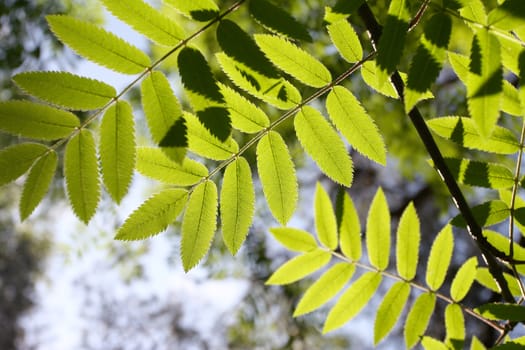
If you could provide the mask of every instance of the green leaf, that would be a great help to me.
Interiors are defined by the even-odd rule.
[[[510,211],[508,207],[505,202],[497,200],[488,201],[479,205],[477,205],[471,208],[472,213],[478,224],[482,227],[487,227],[501,222],[509,217]],[[463,217],[459,214],[451,220],[451,224],[458,227],[466,228],[467,226],[465,221]]]
[[[336,215],[338,223],[340,242],[339,242],[342,253],[347,257],[357,262],[361,257],[362,253],[361,244],[361,226],[359,218],[353,202],[351,198],[346,191],[342,190],[338,194],[336,205]]]
[[[424,334],[434,310],[436,302],[436,294],[429,292],[422,294],[417,298],[407,316],[404,331],[404,336],[407,349],[412,348]]]
[[[450,290],[450,294],[452,299],[457,303],[461,302],[465,297],[469,291],[475,279],[478,262],[476,257],[472,257],[465,262],[460,268],[457,272],[452,282]]]
[[[483,25],[487,23],[487,16],[485,8],[481,0],[471,0],[467,1],[463,1],[462,4],[463,5],[459,12],[461,16],[465,19],[467,24],[470,25],[470,22],[478,23]]]
[[[464,348],[465,334],[465,323],[464,319],[463,312],[459,304],[448,304],[445,310],[445,318],[446,338],[446,342],[450,349],[462,350]]]
[[[119,204],[128,191],[132,178],[135,165],[135,149],[134,120],[131,105],[125,101],[117,101],[105,113],[100,126],[100,156],[102,173],[105,186],[112,198]]]
[[[167,46],[174,46],[180,42],[186,36],[183,29],[175,22],[161,12],[155,9],[145,2],[141,0],[102,0],[103,5],[115,16],[131,26],[133,29],[159,44]]]
[[[188,195],[187,191],[180,189],[166,189],[161,192],[154,195],[147,200],[128,217],[116,234],[115,239],[122,240],[141,240],[157,234],[165,230],[170,224],[174,222],[186,204]]]
[[[225,171],[221,190],[220,201],[220,207],[223,239],[230,252],[235,255],[245,240],[252,222],[255,209],[255,194],[252,179],[251,169],[245,158],[239,157],[229,164]]]
[[[53,140],[63,138],[69,136],[80,124],[78,118],[72,113],[54,108],[49,106],[28,101],[21,101],[14,100],[0,103],[0,130],[4,131],[11,134],[34,139],[45,140]]]
[[[409,284],[403,281],[399,281],[393,285],[385,295],[378,309],[375,320],[374,327],[374,345],[377,345],[384,337],[388,335],[394,326],[404,308],[410,294],[411,289]]]
[[[390,237],[391,232],[390,225],[390,213],[386,199],[383,190],[379,187],[371,204],[367,219],[366,234],[366,244],[371,265],[380,270],[385,270],[387,267],[389,262],[390,242],[391,238]]]
[[[87,224],[95,213],[100,199],[100,185],[95,142],[91,131],[82,128],[79,132],[70,139],[66,146],[64,160],[64,173],[66,181],[68,196],[74,212],[83,222]]]
[[[315,217],[315,224],[318,237],[321,243],[327,248],[333,251],[337,248],[338,242],[337,232],[338,234],[336,219],[331,201],[328,195],[320,183],[318,182],[316,186],[316,190],[314,199]]]
[[[344,143],[336,132],[325,118],[315,109],[308,106],[304,106],[295,117],[294,122],[295,131],[300,142],[306,151],[314,160],[321,170],[331,179],[348,187],[351,185],[353,176],[353,165]]]
[[[214,182],[208,180],[196,186],[190,196],[183,219],[182,225],[181,258],[182,256],[183,267],[186,272],[193,268],[206,254],[210,247],[216,229],[217,221],[217,213],[218,201],[217,188]]]
[[[494,278],[488,269],[483,267],[478,267],[476,273],[475,278],[478,283],[484,287],[496,293],[501,293],[501,290],[497,284]],[[519,286],[516,280],[512,275],[508,273],[504,273],[504,277],[511,291],[512,295],[517,296],[521,296],[521,291]]]
[[[450,348],[444,343],[436,339],[429,336],[423,336],[422,339],[421,343],[424,349],[427,350],[450,350]]]
[[[472,338],[470,350],[487,350],[487,349],[481,341],[475,336],[472,337]]]
[[[260,131],[269,126],[270,122],[268,116],[259,108],[247,99],[228,86],[219,83],[220,91],[224,98],[224,100],[228,110],[232,125],[236,129],[246,133],[255,133]]]
[[[409,27],[410,15],[406,6],[407,0],[392,0],[389,7],[388,14],[380,39],[377,45],[377,56],[376,61],[379,71],[377,77],[379,86],[383,85],[388,78],[396,69],[403,55],[403,50],[405,43],[406,35]]]
[[[323,334],[339,328],[354,317],[364,308],[375,293],[381,281],[381,274],[374,272],[366,272],[353,283],[350,286],[342,295],[330,311],[325,322],[323,329]]]
[[[448,59],[454,71],[457,76],[465,85],[468,83],[469,71],[470,59],[468,56],[449,51],[448,54]]]
[[[51,150],[35,162],[30,171],[24,186],[19,206],[20,216],[22,221],[29,217],[34,210],[42,200],[48,190],[54,176],[58,162],[58,158],[56,152]]]
[[[330,83],[332,79],[330,72],[322,63],[305,51],[284,38],[272,35],[264,34],[256,34],[254,37],[257,44],[272,63],[301,82],[309,86],[320,88]]]
[[[27,93],[49,103],[71,109],[83,111],[97,109],[106,105],[112,98],[116,96],[116,92],[113,87],[97,80],[72,74],[66,72],[38,71],[20,73],[13,77],[14,82],[23,90]]]
[[[341,291],[344,286],[349,282],[355,271],[355,265],[341,262],[334,265],[327,271],[305,291],[294,312],[294,317],[306,314],[319,308],[325,304]]]
[[[165,0],[167,4],[172,6],[181,13],[192,19],[199,21],[205,22],[210,20],[216,17],[219,13],[219,9],[216,4],[213,0],[194,0],[190,1],[184,0]]]
[[[513,173],[507,168],[501,165],[494,163],[489,163],[473,161],[466,159],[445,158],[445,161],[455,179],[461,184],[496,189],[502,189],[512,187],[514,183]]]
[[[136,170],[143,175],[162,182],[180,186],[190,186],[195,184],[208,175],[208,171],[206,167],[197,161],[187,158],[185,158],[182,162],[178,163],[172,160],[159,148],[142,147],[138,149]]]
[[[360,61],[363,57],[363,50],[359,38],[351,25],[346,19],[341,19],[327,26],[327,29],[331,40],[341,55],[347,62],[352,63]]]
[[[502,66],[518,76],[520,71],[518,61],[515,57],[519,57],[522,51],[523,47],[521,41],[512,36],[497,36],[501,47],[501,62]]]
[[[271,31],[284,35],[292,39],[296,39],[311,42],[312,39],[306,28],[288,13],[281,8],[265,0],[251,0],[249,3],[249,9],[250,13],[255,19],[258,22]]]
[[[222,160],[227,159],[238,152],[239,148],[234,139],[230,136],[226,141],[222,142],[208,131],[208,129],[203,126],[197,117],[189,113],[185,113],[184,118],[187,127],[188,147],[191,151],[203,157],[215,160]]]
[[[496,126],[490,136],[484,139],[480,135],[474,124],[474,122],[471,118],[451,116],[452,117],[445,117],[435,118],[427,121],[427,125],[437,134],[467,148],[500,154],[513,154],[519,150],[519,143],[514,134],[509,130],[500,126]]]
[[[257,164],[260,178],[265,196],[269,207],[273,215],[282,225],[286,224],[293,214],[296,208],[298,197],[298,188],[296,175],[293,163],[286,145],[280,134],[274,131],[269,131],[259,142],[257,146]]]
[[[182,117],[182,110],[177,99],[172,90],[169,82],[163,73],[156,71],[152,71],[143,81],[141,85],[141,95],[144,112],[150,133],[154,142],[161,147],[164,152],[174,160],[181,162],[185,155],[185,148],[188,143],[186,133],[186,126]]]
[[[525,306],[521,305],[512,304],[494,303],[485,304],[475,309],[479,314],[488,319],[493,320],[506,320],[518,322],[523,322],[525,319]]]
[[[0,173],[0,186],[1,186],[15,180],[27,171],[39,157],[40,157],[50,150],[44,145],[36,143],[19,143],[0,150],[0,168],[3,170]]]
[[[498,250],[506,254],[506,255],[510,255],[509,249],[510,245],[509,237],[505,236],[498,232],[489,230],[483,230],[483,234],[486,238],[488,242]],[[513,258],[517,260],[525,260],[525,248],[513,241]],[[521,264],[517,264],[516,267],[517,271],[522,274],[525,274],[525,267]]]
[[[452,229],[450,225],[446,225],[438,234],[433,243],[430,251],[430,255],[427,263],[426,278],[426,282],[429,288],[433,291],[438,290],[444,282],[451,260],[454,243]]]
[[[415,276],[418,264],[420,237],[420,224],[418,216],[413,203],[411,202],[406,208],[401,216],[397,230],[397,236],[396,257],[398,274],[403,278],[408,281],[412,280]]]
[[[92,61],[115,71],[126,74],[136,74],[141,72],[147,68],[150,64],[150,59],[144,52],[120,38],[90,22],[65,15],[48,15],[46,18],[52,31],[62,42],[70,47],[78,54]]]
[[[337,86],[332,89],[327,98],[326,105],[330,118],[348,141],[355,149],[367,157],[382,165],[386,165],[386,150],[384,142],[375,123],[352,93],[342,86]]]
[[[329,23],[332,23],[339,20],[348,18],[351,14],[355,13],[365,0],[354,0],[350,1],[344,0],[338,0],[335,5],[336,6],[331,7],[325,6],[325,13],[324,20]]]
[[[364,81],[369,87],[385,96],[390,97],[395,99],[399,98],[397,92],[392,84],[385,84],[379,85],[378,83],[380,72],[380,70],[375,61],[366,61],[361,67],[361,74]]]
[[[467,96],[468,107],[470,115],[473,119],[481,137],[486,138],[490,136],[495,125],[499,117],[503,85],[502,80],[501,54],[499,41],[487,29],[482,29],[477,32],[472,43],[470,67],[467,85]]]
[[[283,245],[289,250],[299,252],[308,252],[313,250],[317,248],[317,243],[315,239],[309,232],[299,229],[287,227],[280,227],[278,228],[271,228],[270,231],[275,239]]]
[[[232,58],[223,53],[217,53],[216,56],[223,71],[234,84],[251,95],[277,108],[286,110],[292,108],[301,102],[301,96],[298,90],[291,84],[283,78],[272,78],[265,75],[252,68],[247,65]]]
[[[518,0],[506,0],[499,6],[493,9],[488,15],[488,24],[497,28],[501,29],[505,31],[509,31],[519,27],[523,27],[523,20],[525,17],[525,5],[522,1]]]
[[[426,24],[424,30],[424,35],[420,40],[420,44],[411,63],[404,98],[405,110],[409,112],[430,87],[437,78],[441,69],[446,56],[446,51],[451,33],[452,25],[452,21],[449,15],[439,12],[432,17]]]
[[[267,285],[283,285],[292,283],[301,279],[313,273],[328,264],[331,258],[331,253],[321,248],[317,248],[313,250],[297,256],[291,259],[279,267],[270,277],[266,282]]]
[[[501,110],[504,112],[514,116],[521,116],[523,112],[522,112],[519,93],[517,89],[508,81],[504,79],[503,84],[503,92],[501,104]]]

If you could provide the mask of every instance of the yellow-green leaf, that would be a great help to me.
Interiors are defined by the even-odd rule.
[[[455,303],[447,305],[445,312],[446,342],[450,349],[454,349],[459,350],[464,349],[465,333],[465,323],[462,309],[460,305]]]
[[[341,250],[345,256],[357,262],[361,257],[362,253],[361,243],[361,226],[359,218],[353,202],[351,198],[346,191],[342,191],[338,197],[336,213],[337,214],[338,222],[340,245]]]
[[[186,0],[166,0],[166,3],[172,6],[181,13],[186,16],[192,19],[199,21],[208,21],[216,17],[219,13],[219,9],[216,4],[213,0],[194,0],[190,1]]]
[[[508,320],[518,322],[523,322],[525,319],[525,306],[521,305],[500,303],[488,303],[490,304],[485,304],[475,309],[480,315],[488,319],[493,320]]]
[[[264,193],[269,207],[273,215],[282,225],[286,224],[293,214],[296,208],[298,197],[298,188],[295,169],[286,145],[280,134],[274,131],[269,131],[259,142],[257,146],[257,165]]]
[[[488,269],[484,267],[478,267],[476,271],[475,277],[476,281],[482,286],[496,293],[501,293],[501,289],[497,284],[494,278]],[[504,273],[504,277],[506,280],[512,295],[517,296],[521,296],[521,291],[519,286],[516,280],[512,275],[508,273]]]
[[[450,348],[444,343],[436,339],[429,336],[423,336],[421,343],[424,349],[427,350],[450,350]]]
[[[476,277],[476,273],[478,262],[476,257],[472,257],[465,262],[460,268],[457,272],[452,282],[450,292],[451,298],[457,303],[461,302],[465,297],[469,291]]]
[[[321,248],[316,248],[316,249],[297,256],[291,259],[279,267],[270,277],[265,284],[272,285],[283,285],[292,283],[299,280],[320,269],[330,261],[331,257],[331,253]]]
[[[410,294],[410,285],[402,280],[393,285],[385,295],[381,303],[378,308],[374,324],[374,344],[377,345],[384,337],[388,335],[395,324],[404,308]]]
[[[51,183],[57,167],[58,159],[56,152],[51,150],[35,162],[35,163],[31,168],[26,181],[24,185],[19,207],[21,220],[24,220],[31,215],[31,214],[41,201],[47,192]]]
[[[182,226],[181,257],[182,257],[183,267],[186,272],[193,268],[205,256],[209,249],[216,229],[217,221],[217,213],[218,201],[217,188],[214,182],[208,180],[196,186],[191,194],[187,206],[183,219]]]
[[[416,300],[407,316],[404,329],[404,335],[406,347],[408,349],[413,347],[421,338],[424,334],[434,310],[436,302],[436,294],[429,292],[420,295]]]
[[[361,44],[355,31],[346,19],[342,19],[330,24],[327,27],[330,38],[343,58],[348,62],[352,63],[360,61],[363,57],[363,52]]]
[[[353,165],[344,143],[336,132],[325,118],[315,109],[305,105],[296,116],[294,122],[295,131],[300,142],[306,151],[313,159],[324,173],[333,180],[348,187],[350,186],[353,178]]]
[[[420,237],[420,224],[418,216],[413,203],[411,202],[404,211],[400,219],[397,231],[396,260],[398,274],[403,278],[408,281],[412,280],[415,276],[418,264]]]
[[[318,247],[317,243],[315,239],[309,232],[299,229],[287,227],[280,227],[276,228],[271,228],[270,231],[275,239],[278,241],[288,249],[292,251],[303,252],[308,252],[313,250]]]
[[[82,129],[74,136],[69,141],[66,146],[64,160],[64,173],[66,181],[68,196],[74,212],[83,222],[87,224],[96,211],[100,198],[100,185],[97,158],[95,143],[92,133],[88,130]]]
[[[430,252],[427,264],[426,277],[426,282],[429,288],[434,291],[438,290],[444,282],[451,260],[454,243],[452,229],[450,225],[446,225],[438,234],[433,243]]]
[[[154,195],[148,199],[127,218],[116,234],[115,239],[122,240],[141,240],[157,234],[165,230],[170,224],[174,222],[187,203],[187,191],[180,189],[166,189],[161,192]]]
[[[223,240],[231,253],[235,255],[246,238],[252,221],[255,209],[255,194],[250,166],[244,157],[239,157],[229,164],[225,171],[220,196],[220,208]]]
[[[74,114],[45,105],[27,101],[21,101],[14,100],[0,103],[0,129],[11,134],[34,139],[45,140],[53,140],[63,138],[69,136],[80,124],[78,119]]]
[[[371,265],[380,270],[385,270],[388,266],[390,254],[390,213],[386,199],[383,190],[379,187],[371,204],[367,219],[366,236],[366,244]]]
[[[468,185],[496,189],[502,189],[512,187],[514,183],[514,177],[512,171],[505,166],[494,163],[489,163],[469,160],[464,158],[462,159],[446,158],[445,161],[455,179],[460,183]]]
[[[0,169],[3,169],[0,173],[0,186],[1,186],[15,180],[27,171],[39,157],[43,156],[49,149],[44,145],[36,143],[19,143],[0,150]]]
[[[307,289],[297,306],[294,313],[294,317],[306,314],[319,308],[325,304],[344,288],[355,272],[355,265],[344,262],[341,262],[334,265]]]
[[[67,72],[41,71],[35,72],[24,72],[16,75],[12,78],[18,86],[27,93],[49,103],[71,109],[78,110],[91,110],[100,108],[106,105],[112,98],[116,96],[116,92],[113,87],[97,80],[72,74]]]
[[[321,243],[330,250],[336,250],[338,243],[337,228],[337,224],[335,215],[331,201],[328,195],[320,183],[317,183],[314,201],[315,215],[315,224],[318,237]]]
[[[342,86],[336,86],[329,94],[327,98],[326,105],[330,118],[352,146],[354,148],[362,154],[382,165],[386,165],[386,150],[384,142],[375,123],[352,93]]]

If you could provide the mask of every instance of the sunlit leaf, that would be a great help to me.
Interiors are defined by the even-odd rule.
[[[481,341],[475,336],[473,336],[471,341],[471,345],[470,350],[487,350],[487,349]]]
[[[450,350],[450,348],[444,343],[436,339],[429,336],[423,336],[421,342],[422,345],[425,350]]]
[[[518,0],[505,0],[501,5],[497,7],[490,11],[488,15],[488,19],[487,23],[490,25],[506,31],[509,31],[519,27],[523,26],[523,21],[525,17],[525,2]]]
[[[293,251],[302,252],[308,252],[313,250],[318,247],[317,243],[313,235],[306,231],[299,229],[287,227],[280,227],[276,228],[271,228],[270,231],[274,238],[278,241],[289,250]]]
[[[319,308],[325,304],[344,288],[355,272],[355,265],[342,262],[334,265],[327,271],[308,288],[299,302],[294,313],[294,317],[306,314]]]
[[[255,209],[255,194],[250,166],[244,157],[238,157],[225,169],[220,198],[220,208],[223,238],[226,245],[230,252],[234,255],[239,249],[246,238],[250,226],[252,222]]]
[[[383,165],[386,165],[386,150],[384,142],[375,123],[352,93],[342,86],[337,86],[332,89],[327,98],[326,105],[330,118],[348,141],[355,149],[367,157]]]
[[[172,6],[182,14],[187,16],[192,19],[205,22],[210,20],[216,17],[219,13],[219,9],[216,4],[213,0],[190,0],[192,1],[184,0],[165,0],[167,4]]]
[[[369,87],[385,96],[397,99],[398,97],[397,92],[392,84],[387,82],[380,85],[378,83],[378,75],[380,74],[380,70],[375,61],[367,61],[362,65],[360,70],[362,77],[364,81]]]
[[[462,7],[459,12],[461,16],[467,20],[466,23],[470,25],[470,21],[481,24],[483,25],[487,23],[487,14],[484,6],[482,0],[471,0],[462,2]]]
[[[331,253],[321,248],[316,248],[316,249],[297,256],[291,259],[279,267],[270,277],[265,283],[269,285],[283,285],[292,283],[301,279],[318,270],[327,264],[331,258]]]
[[[424,334],[434,310],[436,302],[436,294],[429,292],[420,295],[415,301],[411,309],[408,313],[404,329],[404,335],[406,348],[412,348],[421,338]]]
[[[346,19],[342,19],[327,26],[328,33],[332,41],[343,58],[348,62],[352,63],[360,61],[363,57],[363,52],[361,44],[357,35],[354,29]]]
[[[501,290],[497,284],[494,278],[488,269],[484,267],[478,267],[476,271],[475,279],[480,285],[496,293],[501,293]],[[508,273],[504,273],[504,277],[513,296],[521,296],[521,291],[519,286],[516,280],[512,275]]]
[[[114,88],[100,81],[80,76],[65,72],[41,71],[36,72],[26,72],[18,74],[13,77],[14,82],[27,93],[44,101],[60,106],[76,110],[91,110],[103,107],[117,94]]]
[[[513,187],[514,181],[514,177],[512,171],[504,166],[494,163],[488,163],[476,161],[472,161],[468,159],[464,159],[446,158],[445,161],[455,179],[461,184],[496,189]]]
[[[385,270],[388,266],[390,255],[390,233],[390,213],[386,199],[383,190],[379,187],[371,204],[367,219],[366,234],[366,244],[371,265],[380,270]]]
[[[447,305],[445,312],[446,342],[450,349],[454,349],[459,350],[464,349],[465,331],[465,322],[462,309],[460,305],[455,303]]]
[[[521,106],[519,92],[509,81],[505,80],[503,82],[503,92],[501,104],[501,110],[504,112],[514,116],[521,116],[523,113]]]
[[[24,185],[19,207],[21,220],[25,220],[29,216],[42,200],[49,188],[56,170],[58,162],[58,157],[55,151],[50,151],[36,161],[29,172],[27,179]]]
[[[82,129],[74,136],[69,141],[66,146],[64,158],[64,171],[68,196],[74,212],[83,222],[87,224],[96,211],[100,198],[100,185],[96,151],[94,137],[90,130]]]
[[[150,59],[144,52],[111,33],[90,22],[65,15],[48,15],[46,18],[52,31],[63,43],[67,45],[80,55],[92,61],[115,71],[126,74],[136,74],[141,72],[150,65]]]
[[[476,271],[478,264],[477,257],[472,257],[465,262],[457,272],[452,282],[450,290],[450,294],[452,299],[456,302],[461,302],[465,297],[471,288],[472,284],[476,277]]]
[[[434,291],[438,290],[444,282],[451,260],[454,243],[452,229],[450,225],[446,225],[438,234],[433,243],[430,252],[427,264],[426,277],[426,282],[429,288]]]
[[[336,204],[336,215],[338,222],[340,245],[341,250],[345,256],[357,262],[361,257],[362,253],[361,242],[361,227],[360,220],[351,197],[344,190],[339,192]]]
[[[410,285],[402,280],[393,285],[385,295],[380,305],[379,305],[374,324],[374,344],[377,345],[384,337],[388,335],[394,326],[404,308],[410,294]]]
[[[510,242],[508,236],[502,234],[502,233],[486,229],[483,230],[483,235],[491,245],[501,252],[507,255],[511,255],[509,250],[510,246]],[[517,242],[513,242],[513,258],[517,260],[525,260],[525,248],[520,245]],[[516,264],[516,269],[520,274],[525,274],[525,266],[521,264]]]
[[[512,304],[496,303],[491,303],[482,305],[475,309],[479,314],[488,319],[495,320],[506,320],[519,322],[523,322],[525,319],[525,306],[521,305]]]
[[[306,105],[299,111],[294,120],[294,125],[297,136],[301,144],[309,155],[311,156],[325,174],[333,180],[346,186],[350,186],[353,178],[353,165],[344,143],[336,132],[325,118],[315,109]]]
[[[122,240],[141,240],[157,234],[165,230],[168,226],[174,222],[185,206],[187,201],[187,191],[180,189],[166,189],[161,192],[154,195],[148,199],[127,218],[116,234],[115,239]]]
[[[478,224],[482,227],[487,227],[501,222],[509,217],[510,211],[507,205],[502,201],[497,200],[493,200],[475,206],[471,208],[472,213]],[[451,220],[451,224],[455,226],[460,227],[466,228],[467,225],[463,217],[459,214]]]
[[[328,195],[320,183],[317,183],[314,200],[315,216],[315,224],[318,238],[322,244],[330,250],[334,250],[338,244],[338,239],[337,232],[338,234],[336,219],[331,201]]]
[[[413,203],[411,202],[404,211],[400,219],[397,231],[396,259],[398,275],[407,280],[412,280],[415,276],[418,264],[420,237],[420,222]]]
[[[264,193],[269,207],[273,215],[282,225],[286,224],[293,214],[296,208],[298,197],[298,188],[295,169],[286,145],[279,133],[271,131],[261,139],[257,146],[257,166]]]
[[[4,131],[8,133],[34,139],[45,140],[51,140],[63,138],[69,136],[80,124],[79,120],[74,114],[45,105],[27,101],[21,101],[13,100],[0,103],[0,130]]]
[[[44,145],[36,143],[19,143],[0,150],[0,169],[3,169],[0,173],[0,186],[1,186],[15,180],[27,171],[39,157],[43,156],[49,149]]]
[[[342,295],[330,311],[326,319],[323,329],[323,334],[339,328],[356,316],[367,304],[375,293],[381,281],[381,274],[374,272],[367,272],[354,282],[350,286]]]
[[[216,229],[217,221],[218,197],[217,188],[214,182],[208,180],[196,186],[190,195],[183,219],[182,224],[181,257],[182,257],[183,267],[186,272],[193,268],[206,254],[210,247]]]

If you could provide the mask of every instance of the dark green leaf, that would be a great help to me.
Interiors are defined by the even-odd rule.
[[[492,200],[475,206],[471,208],[472,212],[477,223],[482,227],[487,227],[501,222],[509,217],[510,211],[507,205],[502,201],[496,200]],[[466,228],[467,227],[466,223],[461,215],[458,215],[451,220],[451,224],[455,226],[460,227]]]
[[[455,179],[461,184],[496,189],[513,187],[514,182],[514,177],[512,172],[507,168],[499,164],[474,161],[464,159],[446,158],[445,161]]]
[[[476,311],[484,317],[493,320],[507,320],[512,321],[521,322],[525,321],[525,306],[521,305],[512,304],[494,303],[489,304],[485,304],[475,309]]]

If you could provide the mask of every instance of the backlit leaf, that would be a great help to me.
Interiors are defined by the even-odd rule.
[[[509,217],[510,211],[508,207],[505,202],[498,200],[492,200],[475,206],[471,208],[472,213],[478,224],[482,227],[487,227],[501,222]],[[465,221],[463,217],[459,214],[451,220],[451,224],[455,226],[460,227],[466,228],[467,226]]]
[[[487,267],[478,267],[476,271],[475,278],[477,283],[486,288],[496,293],[501,293],[501,290],[494,278],[490,272]],[[504,273],[504,277],[513,296],[521,296],[521,291],[519,286],[516,280],[512,275],[508,273]]]
[[[210,20],[216,17],[219,13],[219,9],[216,4],[213,0],[194,0],[190,1],[186,0],[165,0],[167,4],[172,6],[184,15],[195,20],[205,22]]]
[[[346,186],[350,186],[353,178],[353,165],[344,143],[336,132],[325,118],[315,109],[306,105],[299,111],[294,120],[295,131],[300,142],[306,151],[314,160],[325,174],[333,180]]]
[[[521,108],[520,98],[518,90],[508,81],[504,79],[503,84],[503,92],[501,104],[501,110],[504,112],[514,116],[520,116],[524,113]]]
[[[411,202],[404,211],[400,219],[397,231],[396,261],[398,274],[403,278],[407,280],[412,280],[415,276],[418,264],[420,237],[420,222],[413,203]]]
[[[316,249],[297,256],[291,259],[279,267],[270,277],[266,282],[267,285],[283,285],[292,283],[299,280],[320,269],[330,261],[331,257],[331,253],[321,248],[316,248]]]
[[[322,87],[331,82],[331,75],[328,69],[322,63],[305,51],[284,38],[272,35],[264,34],[257,34],[254,36],[257,44],[268,58],[278,67],[298,80],[307,85],[314,87]]]
[[[379,187],[371,204],[367,219],[366,234],[366,244],[371,265],[380,270],[385,270],[388,266],[390,254],[390,236],[391,232],[390,225],[390,213],[386,199],[383,190]]]
[[[124,74],[136,74],[141,72],[150,65],[150,59],[144,52],[111,33],[90,22],[65,15],[48,15],[46,18],[52,31],[63,43],[67,45],[80,55],[92,61],[108,68]]]
[[[114,97],[116,96],[116,92],[114,88],[100,81],[85,77],[80,76],[65,72],[41,71],[35,72],[26,72],[15,75],[13,79],[17,85],[29,94],[47,102],[60,106],[76,110],[91,110],[103,107]]]
[[[54,176],[58,162],[58,158],[55,151],[50,151],[36,161],[34,165],[32,166],[24,185],[19,207],[21,220],[25,220],[29,216],[42,200],[48,190]]]
[[[159,148],[142,147],[138,149],[137,158],[137,163],[136,167],[138,172],[145,176],[167,183],[182,186],[187,186],[194,185],[208,175],[208,171],[206,167],[198,162],[189,158],[185,158],[182,162],[176,162],[172,160]]]
[[[407,316],[404,329],[404,335],[406,348],[412,348],[424,334],[434,310],[436,302],[436,297],[434,293],[428,292],[422,294],[417,298]]]
[[[442,137],[449,139],[466,148],[482,150],[483,151],[501,154],[513,154],[519,150],[519,143],[515,135],[508,129],[498,126],[495,127],[491,135],[485,139],[481,137],[471,118],[450,116],[452,117],[445,117],[435,118],[427,121],[427,125],[437,134]]]
[[[217,192],[217,188],[214,182],[207,180],[196,187],[190,195],[182,223],[181,258],[182,256],[183,267],[186,272],[193,268],[206,254],[210,247],[216,229],[217,221],[218,197]]]
[[[485,304],[475,309],[479,314],[488,319],[493,320],[506,320],[519,322],[523,322],[525,319],[525,306],[521,305],[498,303],[491,303],[489,304]]]
[[[460,304],[448,304],[445,310],[445,318],[446,338],[446,342],[450,349],[460,350],[464,349],[465,331],[465,322],[462,310]]]
[[[488,24],[490,25],[506,31],[509,31],[519,27],[523,26],[523,20],[525,17],[525,3],[519,0],[505,0],[501,5],[493,9],[488,15]]]
[[[375,293],[381,281],[381,274],[374,272],[367,272],[354,282],[350,286],[342,295],[330,311],[326,319],[323,329],[323,334],[339,328],[356,316],[368,303],[369,301]]]
[[[355,149],[367,157],[382,165],[386,165],[386,150],[384,142],[375,123],[352,93],[342,86],[337,86],[332,89],[327,98],[326,105],[330,118],[348,141]]]
[[[74,212],[83,222],[87,224],[96,211],[100,198],[100,186],[97,157],[94,138],[90,130],[82,129],[70,139],[66,146],[64,160],[64,172],[68,196]]]
[[[514,177],[512,171],[501,165],[494,163],[489,163],[467,160],[469,159],[464,159],[446,158],[445,161],[455,179],[461,184],[496,189],[513,187],[514,181]]]
[[[335,250],[338,244],[338,238],[337,234],[338,232],[336,219],[331,201],[328,195],[320,183],[317,183],[314,201],[315,215],[315,224],[318,237],[321,243],[330,250]]]
[[[332,41],[343,58],[348,62],[352,63],[360,61],[363,57],[363,52],[361,44],[357,35],[354,29],[346,19],[342,19],[327,26],[328,33]]]
[[[135,165],[135,149],[134,120],[131,106],[128,102],[119,100],[109,108],[107,110],[102,120],[100,128],[100,156],[103,179],[106,188],[113,199],[114,199],[118,204],[128,191],[129,186],[131,182]]]
[[[0,173],[0,186],[1,186],[15,180],[27,171],[39,157],[43,156],[49,149],[44,145],[36,143],[19,143],[0,150],[0,169],[3,169]]]
[[[457,272],[452,282],[450,290],[450,294],[452,299],[456,302],[461,302],[469,291],[476,277],[476,273],[478,262],[476,257],[472,257],[465,262],[460,268]]]
[[[275,228],[271,228],[270,231],[275,239],[283,245],[289,250],[299,252],[308,252],[313,250],[318,247],[317,243],[314,237],[309,232],[299,229],[287,227],[277,227]]]
[[[0,103],[0,130],[4,131],[11,134],[34,139],[45,140],[53,140],[63,138],[69,136],[80,124],[78,118],[72,113],[54,108],[49,106],[28,101],[21,101],[14,100]]]
[[[508,237],[503,235],[502,233],[486,229],[483,230],[483,235],[491,245],[501,252],[507,255],[510,255],[509,249],[510,247],[510,242]],[[525,260],[525,248],[513,241],[513,258],[517,260]],[[517,271],[522,274],[525,274],[525,266],[521,264],[517,264],[516,267]]]
[[[103,5],[114,15],[129,25],[138,32],[159,44],[169,46],[174,46],[181,40],[185,38],[185,33],[181,27],[167,16],[152,7],[147,3],[142,0],[102,0]]]
[[[436,339],[429,336],[423,336],[421,342],[422,345],[425,350],[450,350],[450,348],[444,343]]]
[[[170,224],[174,222],[187,203],[187,191],[180,189],[166,189],[161,192],[154,195],[148,199],[127,218],[116,234],[115,239],[122,240],[141,240],[157,234],[165,230]]]
[[[438,290],[444,282],[451,260],[454,243],[452,229],[450,225],[446,225],[438,234],[433,243],[430,252],[427,264],[426,277],[426,282],[429,288],[434,291]]]
[[[364,81],[369,87],[385,96],[397,99],[398,95],[393,85],[389,82],[384,83],[381,85],[378,84],[378,75],[380,74],[380,70],[375,61],[367,61],[362,65],[360,70],[362,77]]]
[[[353,202],[351,198],[346,191],[339,191],[336,206],[336,216],[338,220],[339,236],[340,241],[339,243],[341,250],[345,256],[357,262],[361,257],[362,253],[361,242],[361,226],[359,218]]]
[[[223,238],[226,245],[230,252],[234,255],[239,249],[246,238],[250,226],[252,222],[255,209],[255,195],[250,167],[245,158],[239,157],[229,164],[224,173],[220,199],[220,208]]]
[[[264,193],[269,207],[274,217],[284,226],[294,213],[297,204],[298,196],[298,188],[295,169],[286,145],[280,134],[274,131],[269,131],[259,142],[257,146],[257,166]]]
[[[319,308],[325,304],[344,288],[355,272],[355,265],[342,262],[334,265],[327,271],[308,288],[299,302],[294,313],[294,317],[306,314]]]
[[[385,295],[379,307],[375,318],[374,329],[374,344],[377,345],[384,337],[388,335],[395,324],[404,308],[410,293],[410,285],[402,280],[393,285]]]
[[[462,2],[462,7],[459,12],[461,16],[467,20],[466,23],[470,25],[469,21],[476,23],[482,24],[482,25],[487,23],[487,16],[485,8],[481,0],[470,0]]]
[[[475,336],[472,337],[472,338],[470,350],[487,350],[487,349],[481,341]]]

